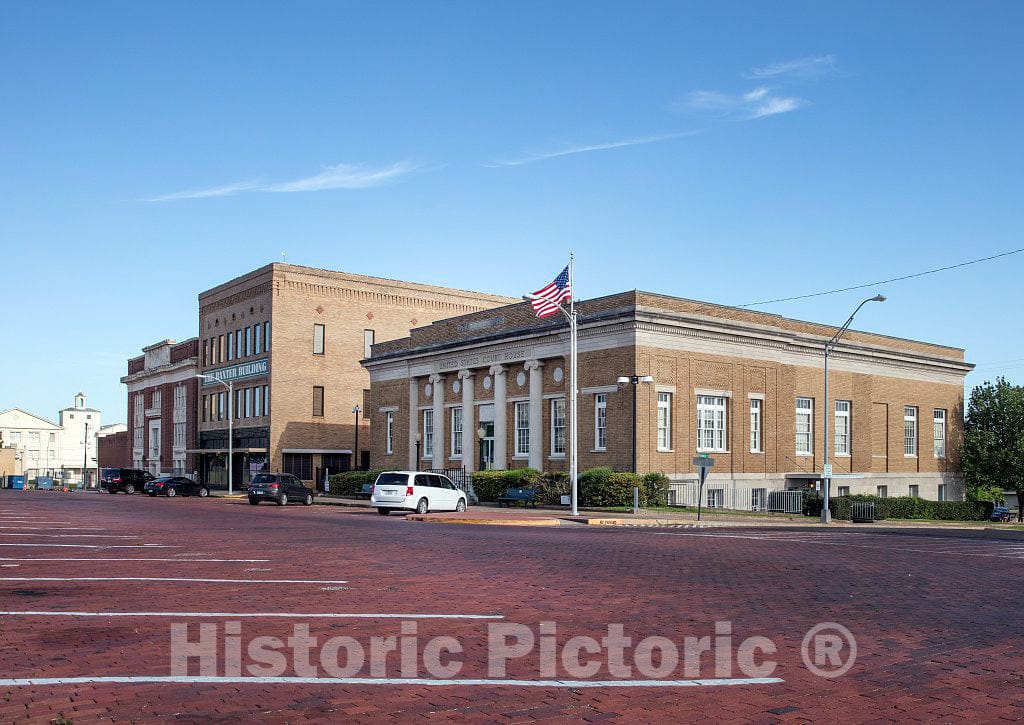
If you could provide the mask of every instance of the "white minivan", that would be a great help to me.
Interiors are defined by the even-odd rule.
[[[381,473],[375,481],[370,499],[371,505],[377,508],[379,514],[387,515],[393,510],[413,511],[423,514],[433,511],[465,511],[467,504],[466,494],[458,488],[444,475],[411,471],[391,471]]]

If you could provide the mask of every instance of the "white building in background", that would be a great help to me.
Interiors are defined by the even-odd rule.
[[[3,446],[16,449],[16,456],[20,458],[22,471],[28,476],[51,475],[71,482],[82,483],[84,465],[87,472],[86,481],[87,485],[95,485],[97,464],[98,438],[126,429],[123,423],[102,427],[100,410],[87,407],[85,395],[80,392],[75,396],[73,406],[59,411],[57,424],[19,408],[12,408],[0,413],[0,440]]]
[[[63,432],[60,426],[50,421],[19,408],[11,408],[0,413],[0,443],[3,447],[16,449],[15,457],[20,463],[20,471],[54,469],[60,469],[61,447],[63,439]]]

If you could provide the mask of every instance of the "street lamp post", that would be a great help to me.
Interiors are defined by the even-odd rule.
[[[849,317],[842,327],[826,342],[824,350],[824,462],[823,489],[823,506],[820,523],[827,524],[831,523],[831,514],[829,509],[831,476],[829,470],[829,449],[834,443],[829,441],[829,388],[828,365],[830,351],[848,329],[855,316],[864,305],[869,302],[885,302],[886,296],[879,294],[861,302]]]
[[[422,442],[422,435],[418,432],[414,435],[416,453],[415,460],[415,470],[418,472],[420,469],[420,450]]]
[[[202,374],[196,374],[196,378],[213,381],[223,386],[227,389],[228,408],[227,412],[228,416],[228,458],[227,462],[228,490],[229,495],[233,495],[233,385],[233,381],[225,381],[215,376]]]
[[[354,463],[353,470],[360,470],[359,451],[359,416],[362,411],[360,405],[353,406],[352,412],[355,416],[355,429],[354,452]]]
[[[476,433],[478,437],[479,445],[479,470],[485,470],[487,469],[485,457],[485,445],[486,429],[482,426],[477,429]]]
[[[635,475],[637,471],[637,458],[636,447],[637,435],[636,431],[637,421],[637,388],[640,383],[650,384],[654,381],[653,377],[649,375],[639,376],[640,375],[619,376],[616,381],[618,385],[631,384],[633,389],[632,400],[632,471]]]

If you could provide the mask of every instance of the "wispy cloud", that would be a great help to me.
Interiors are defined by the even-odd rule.
[[[837,71],[836,59],[834,55],[829,55],[816,56],[779,62],[753,68],[747,73],[745,77],[757,79],[774,78],[785,76],[804,78],[812,78],[830,74]]]
[[[761,86],[747,92],[736,94],[701,90],[691,92],[682,104],[676,104],[684,110],[703,111],[718,113],[727,117],[751,120],[789,112],[809,104],[807,100],[799,97],[780,95],[767,86]]]
[[[560,157],[597,151],[601,151],[655,143],[696,135],[700,131],[684,131],[651,136],[636,137],[609,142],[595,144],[570,146],[562,149],[548,152],[529,154],[523,157],[490,163],[483,165],[492,168],[517,166]]]
[[[288,193],[348,189],[362,189],[381,185],[416,170],[416,165],[403,161],[385,167],[375,168],[351,164],[338,164],[326,167],[317,174],[288,181],[278,182],[265,182],[258,179],[231,183],[219,186],[178,192],[152,197],[146,201],[159,202],[229,196],[251,192],[280,193]]]

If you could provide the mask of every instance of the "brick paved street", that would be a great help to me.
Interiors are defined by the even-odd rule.
[[[1019,720],[1024,712],[1024,662],[1015,633],[1020,604],[1016,573],[1024,564],[1024,537],[1019,532],[786,530],[430,525],[343,507],[252,507],[236,500],[168,499],[0,490],[0,722],[205,720],[258,716],[261,721],[430,719],[526,722],[549,719],[656,721],[712,718],[717,721]],[[697,686],[586,687],[559,668],[560,683],[532,686],[507,680],[551,680],[539,669],[537,652],[509,662],[503,684],[311,682],[239,680],[220,661],[215,674],[233,682],[197,683],[198,661],[177,681],[152,681],[170,674],[171,624],[187,623],[191,640],[198,640],[200,623],[216,623],[221,638],[229,621],[240,622],[243,667],[249,665],[244,643],[257,636],[290,637],[296,624],[306,624],[319,642],[342,634],[367,643],[372,636],[399,636],[402,622],[415,622],[419,646],[438,634],[455,637],[464,649],[456,681],[489,678],[487,628],[496,623],[523,624],[539,634],[540,622],[556,622],[558,647],[577,635],[601,638],[615,622],[636,642],[648,636],[666,637],[682,649],[686,636],[715,636],[715,622],[731,622],[733,651],[748,636],[769,637],[778,652],[758,656],[779,663],[766,684],[750,680],[733,660],[729,673],[716,672],[713,653],[704,654],[695,673],[678,668],[662,680],[734,679]],[[804,634],[819,621],[843,624],[855,635],[859,653],[851,671],[833,680],[811,675],[800,656]],[[351,677],[401,677],[396,654],[382,674],[363,667]],[[603,666],[590,680],[616,680],[604,656],[590,655]],[[37,682],[92,677],[135,678],[125,682]],[[416,677],[432,680],[421,664]],[[633,668],[632,679],[650,679]]]

